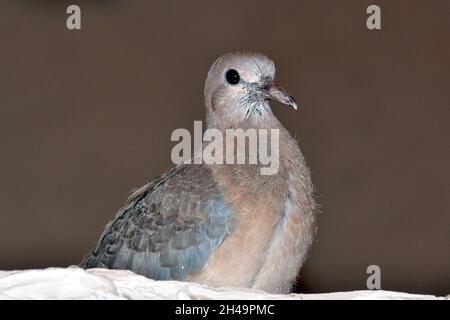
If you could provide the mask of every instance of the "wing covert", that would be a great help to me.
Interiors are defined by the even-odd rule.
[[[163,280],[172,279],[183,280],[189,275],[200,271],[207,262],[209,257],[213,251],[231,232],[234,226],[233,217],[230,209],[223,196],[223,191],[215,182],[208,167],[201,165],[182,165],[155,179],[143,187],[135,191],[113,221],[107,226],[97,246],[82,264],[87,268],[99,267],[117,269],[128,269],[153,279]]]

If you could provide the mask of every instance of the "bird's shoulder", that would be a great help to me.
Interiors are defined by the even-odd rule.
[[[220,187],[216,182],[210,169],[206,165],[182,164],[155,178],[141,187],[136,189],[131,192],[122,210],[135,206],[139,201],[152,202],[166,200],[165,202],[167,205],[167,198],[174,198],[179,199],[183,194],[187,194],[195,200],[209,200],[213,197],[223,193]]]

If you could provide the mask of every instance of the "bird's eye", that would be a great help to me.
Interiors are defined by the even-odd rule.
[[[227,71],[226,75],[226,79],[229,84],[236,85],[238,82],[239,84],[240,78],[239,73],[235,70],[233,69],[231,69]]]

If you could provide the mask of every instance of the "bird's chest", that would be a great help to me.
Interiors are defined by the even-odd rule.
[[[231,165],[217,166],[212,169],[216,180],[222,186],[226,200],[233,214],[235,225],[234,229],[212,255],[207,266],[200,275],[193,277],[192,280],[215,286],[235,286],[254,287],[273,292],[285,292],[294,279],[303,258],[302,242],[309,233],[310,223],[308,219],[310,203],[309,188],[309,174],[297,145],[292,140],[292,145],[281,149],[281,155],[279,168],[277,174],[264,176],[260,174],[259,167],[250,165],[236,166]],[[282,279],[272,277],[282,276]],[[278,270],[284,270],[281,274]]]
[[[281,216],[288,194],[289,185],[288,178],[288,173],[285,167],[280,167],[276,175],[261,175],[259,166],[248,166],[240,168],[234,168],[234,173],[225,175],[227,178],[222,180],[225,186],[225,192],[227,200],[231,207],[236,222],[237,229],[240,230],[239,236],[244,237],[255,244],[260,242],[263,243],[269,239],[271,234],[271,230],[275,227]]]
[[[275,232],[279,220],[282,214],[288,191],[287,176],[282,168],[276,176],[261,177],[253,174],[247,167],[244,172],[227,173],[222,181],[225,191],[226,199],[231,208],[235,222],[234,230],[217,249],[211,257],[206,268],[199,277],[193,280],[218,286],[226,284],[237,286],[250,286],[262,264],[269,244]],[[230,169],[229,165],[226,170]]]

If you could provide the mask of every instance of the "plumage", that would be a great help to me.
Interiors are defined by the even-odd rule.
[[[214,286],[237,286],[255,288],[276,293],[286,293],[290,291],[313,241],[316,230],[315,204],[309,170],[297,143],[272,113],[268,100],[276,100],[297,109],[296,101],[274,82],[275,64],[263,54],[239,52],[224,55],[215,61],[209,72],[205,86],[205,101],[208,128],[214,128],[225,134],[226,129],[279,129],[279,156],[276,173],[272,175],[261,175],[262,164],[182,164],[133,192],[128,200],[112,222],[107,226],[96,247],[83,259],[82,266],[86,268],[101,267],[105,268],[128,269],[151,278],[161,280],[168,279],[194,281]],[[249,150],[244,150],[247,159]]]
[[[129,269],[151,278],[160,280],[175,279],[184,280],[189,273],[197,272],[202,268],[213,251],[233,229],[233,219],[230,210],[223,200],[223,192],[214,181],[210,169],[205,166],[180,165],[168,173],[157,178],[132,194],[124,207],[107,227],[100,240],[99,244],[83,263],[86,268],[101,267],[119,269]]]

